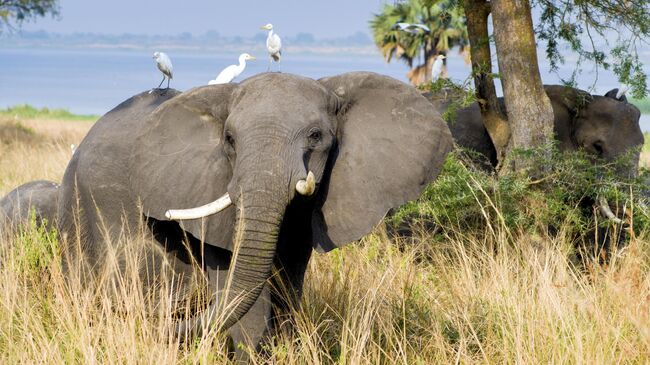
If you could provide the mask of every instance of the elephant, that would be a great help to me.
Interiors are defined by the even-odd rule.
[[[628,102],[624,95],[617,100],[616,96],[618,89],[611,90],[603,96],[592,95],[585,91],[561,85],[545,85],[545,90],[551,102],[554,114],[554,132],[561,151],[574,151],[582,149],[595,156],[611,161],[633,149],[643,146],[644,138],[639,124],[640,110]],[[497,165],[497,153],[488,133],[483,124],[478,103],[474,103],[469,106],[458,110],[454,119],[449,125],[454,140],[457,145],[477,152],[487,159],[493,168]],[[426,93],[425,95],[434,105],[439,112],[443,113],[452,101],[450,98],[440,97],[436,94]],[[639,158],[639,151],[633,157],[631,171],[625,171],[626,176],[635,176]],[[498,98],[503,111],[506,110],[503,98]]]
[[[103,263],[110,245],[130,227],[146,224],[145,233],[160,250],[152,250],[150,263],[165,260],[182,280],[177,286],[179,293],[187,293],[193,278],[206,282],[212,300],[187,319],[178,321],[176,331],[181,338],[195,335],[213,323],[220,303],[233,303],[233,308],[218,327],[228,331],[232,341],[256,349],[277,328],[275,323],[300,299],[306,268],[313,250],[327,252],[359,239],[373,229],[390,209],[417,198],[423,189],[436,178],[453,143],[449,129],[434,108],[416,89],[389,77],[367,72],[354,72],[315,80],[286,73],[263,73],[238,83],[197,87],[182,93],[172,89],[163,94],[159,89],[135,95],[100,118],[79,145],[64,174],[58,210],[58,229],[65,238],[67,270],[71,267],[73,259],[88,263],[87,278]],[[228,291],[223,291],[227,275],[231,280]]]
[[[30,223],[31,215],[33,210],[35,217],[35,222],[37,226],[45,225],[48,229],[55,227],[57,208],[58,210],[59,184],[50,181],[42,180],[38,180],[23,184],[13,190],[0,200],[0,232],[4,233],[18,227],[26,225]]]
[[[551,102],[554,114],[554,130],[559,150],[564,151],[576,151],[582,149],[592,156],[611,161],[631,152],[629,164],[618,169],[617,174],[623,178],[636,177],[641,147],[644,142],[644,137],[639,125],[640,115],[639,109],[629,103],[624,95],[616,99],[617,89],[610,90],[603,96],[589,94],[585,91],[561,85],[545,85],[545,90]],[[460,147],[474,151],[484,158],[485,163],[480,166],[491,172],[497,165],[497,152],[483,123],[478,103],[474,103],[469,106],[458,110],[449,125],[455,143]],[[623,230],[619,230],[617,236],[613,237],[608,227],[599,227],[588,232],[580,239],[586,241],[584,247],[595,248],[597,252],[602,248],[606,261],[612,250],[612,242],[623,243]],[[591,213],[593,205],[598,205],[603,217],[619,224],[623,222],[616,216],[606,201],[595,197],[585,197],[579,204],[585,215]],[[443,94],[423,93],[440,113],[444,112],[453,100]],[[506,110],[503,98],[498,98],[502,110]],[[625,210],[621,207],[613,210],[620,213]]]

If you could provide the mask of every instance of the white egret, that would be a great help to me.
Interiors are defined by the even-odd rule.
[[[163,78],[158,87],[159,89],[167,77],[167,89],[169,89],[169,83],[173,76],[173,67],[170,59],[166,53],[162,52],[154,52],[153,57],[152,57],[156,62],[158,68],[163,74]]]
[[[246,66],[246,60],[255,60],[256,58],[247,53],[242,53],[239,57],[239,65],[230,65],[220,72],[216,79],[208,81],[208,85],[223,84],[229,83],[243,72]]]
[[[398,28],[402,31],[413,34],[417,34],[419,30],[423,31],[424,33],[428,33],[430,32],[430,28],[423,24],[415,24],[403,22],[399,22],[395,24],[394,29]]]
[[[621,84],[618,89],[616,96],[616,99],[619,100],[623,97],[630,88],[630,86],[625,84]]]
[[[269,68],[266,70],[269,71],[273,61],[280,63],[281,55],[281,39],[278,35],[273,32],[273,25],[269,23],[259,29],[269,30],[266,42],[267,51],[268,51],[270,58]],[[279,71],[279,64],[278,69]]]
[[[437,55],[434,62],[432,66],[432,80],[433,82],[437,81],[440,77],[442,73],[443,69],[443,60],[447,57],[444,55]]]

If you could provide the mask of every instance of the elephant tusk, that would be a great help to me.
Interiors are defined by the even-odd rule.
[[[603,215],[610,220],[616,224],[623,224],[622,220],[615,216],[610,207],[607,201],[604,197],[600,197],[599,200],[600,210]]]
[[[306,196],[310,196],[314,193],[315,189],[315,179],[314,175],[312,171],[309,171],[306,180],[299,180],[296,184],[296,191],[300,194]]]
[[[179,209],[166,211],[165,215],[168,220],[182,220],[202,218],[220,212],[232,204],[232,202],[228,193],[214,201],[205,205],[188,209]]]

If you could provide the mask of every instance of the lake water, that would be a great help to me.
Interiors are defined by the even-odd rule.
[[[161,75],[154,65],[150,51],[80,49],[76,50],[44,49],[0,49],[0,108],[26,103],[39,107],[65,108],[75,113],[88,114],[103,114],[130,96],[157,86],[161,79]],[[374,71],[405,81],[407,68],[402,62],[385,63],[380,55],[350,55],[343,52],[329,55],[315,54],[293,54],[286,52],[283,56],[282,71],[317,78],[353,71]],[[217,54],[176,50],[170,53],[174,67],[174,78],[170,86],[182,90],[205,84],[216,76],[221,69],[237,61],[238,54],[229,53]],[[451,52],[448,59],[449,75],[453,80],[466,80],[471,70],[455,52]],[[240,80],[265,71],[269,63],[264,54],[258,54],[258,60],[249,63]],[[598,77],[597,92],[602,93],[617,86],[616,78],[610,73],[601,72]],[[546,65],[541,65],[543,81],[547,83],[559,83],[559,76],[545,71]],[[644,131],[650,131],[650,115],[643,115],[641,124]],[[580,82],[581,87],[588,88],[593,81],[587,73]],[[570,71],[569,64],[561,72],[567,75]]]

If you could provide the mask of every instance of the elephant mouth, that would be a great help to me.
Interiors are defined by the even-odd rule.
[[[183,229],[179,223],[174,221],[161,220],[144,215],[142,217],[147,227],[154,237],[155,241],[159,243],[160,247],[171,261],[172,265],[181,272],[191,270],[194,274],[203,275],[203,278],[194,282],[200,284],[174,300],[178,305],[171,317],[181,321],[188,311],[193,314],[201,312],[210,305],[211,292],[215,292],[209,270],[223,270],[229,267],[232,255],[230,251],[211,244],[206,244],[189,232]]]

